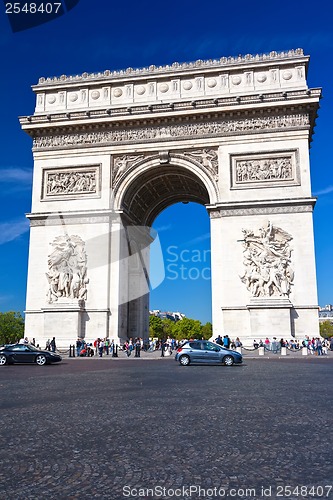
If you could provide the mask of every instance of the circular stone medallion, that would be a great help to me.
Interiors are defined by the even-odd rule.
[[[262,83],[266,81],[267,79],[267,77],[265,73],[259,73],[257,76],[257,81],[260,83]]]
[[[115,88],[113,92],[113,95],[116,97],[120,97],[122,94],[123,93],[121,88]]]
[[[93,100],[97,100],[100,96],[100,92],[96,90],[91,92],[91,97]]]
[[[71,102],[75,102],[78,98],[78,94],[76,93],[72,93],[69,95],[69,99]]]
[[[185,81],[183,84],[183,88],[186,90],[191,90],[191,89],[193,85],[191,81]]]
[[[214,88],[217,84],[217,83],[216,79],[209,79],[208,78],[207,85],[210,88]]]
[[[240,76],[233,76],[232,78],[232,82],[234,85],[238,85],[240,84],[242,80]]]
[[[290,80],[292,77],[292,72],[288,70],[284,71],[282,74],[282,78],[285,80]]]
[[[169,90],[169,88],[168,84],[164,83],[160,85],[159,88],[160,92],[165,93]]]
[[[146,90],[144,86],[138,86],[136,89],[136,93],[139,95],[143,95],[144,94]]]

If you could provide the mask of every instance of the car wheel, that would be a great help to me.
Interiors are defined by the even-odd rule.
[[[186,355],[182,355],[181,357],[180,355],[179,361],[182,366],[188,366],[190,363],[190,358]]]
[[[2,366],[6,364],[7,363],[7,359],[5,355],[0,355],[0,366]]]
[[[41,366],[45,365],[47,360],[45,356],[46,355],[41,354],[36,356],[36,363],[40,366]]]
[[[234,360],[232,356],[228,355],[224,357],[222,361],[226,366],[232,366],[234,364]]]

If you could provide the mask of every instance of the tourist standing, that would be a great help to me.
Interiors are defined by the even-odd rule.
[[[82,344],[81,339],[78,338],[76,342],[76,346],[77,356],[80,356],[81,351],[82,347]]]
[[[231,348],[230,347],[230,339],[228,335],[226,334],[223,338],[223,346],[227,349]]]
[[[217,344],[222,346],[223,345],[223,341],[221,335],[217,335],[219,336],[215,339],[215,343],[217,343]]]
[[[103,356],[103,352],[105,344],[103,340],[100,340],[98,347],[99,355],[99,357],[102,357]]]
[[[135,342],[135,357],[140,357],[141,345],[141,343],[140,338],[137,338]]]
[[[161,357],[164,357],[165,355],[165,351],[164,353],[165,347],[165,341],[163,338],[161,341]]]
[[[56,344],[55,337],[53,337],[50,343],[50,347],[52,352],[55,352],[56,350]]]

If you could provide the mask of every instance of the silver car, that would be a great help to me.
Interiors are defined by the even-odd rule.
[[[185,342],[182,346],[178,348],[174,359],[179,362],[182,366],[186,366],[192,363],[204,363],[213,364],[221,363],[227,366],[231,366],[234,364],[238,364],[242,363],[242,355],[235,351],[223,347],[215,343],[205,340],[190,340]]]

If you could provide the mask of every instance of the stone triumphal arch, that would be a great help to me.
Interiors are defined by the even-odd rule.
[[[320,89],[309,89],[306,80],[309,59],[300,49],[287,52],[204,61],[166,66],[41,79],[33,88],[37,96],[34,115],[21,118],[21,126],[33,139],[34,167],[30,246],[26,314],[26,333],[41,342],[53,336],[66,346],[78,336],[120,338],[148,336],[148,301],[150,284],[149,255],[156,240],[149,228],[158,214],[172,203],[192,201],[206,205],[211,220],[212,280],[212,305],[214,334],[255,338],[267,336],[301,337],[318,333],[317,300],[312,215],[315,200],[311,195],[309,159],[309,148],[321,93]]]

